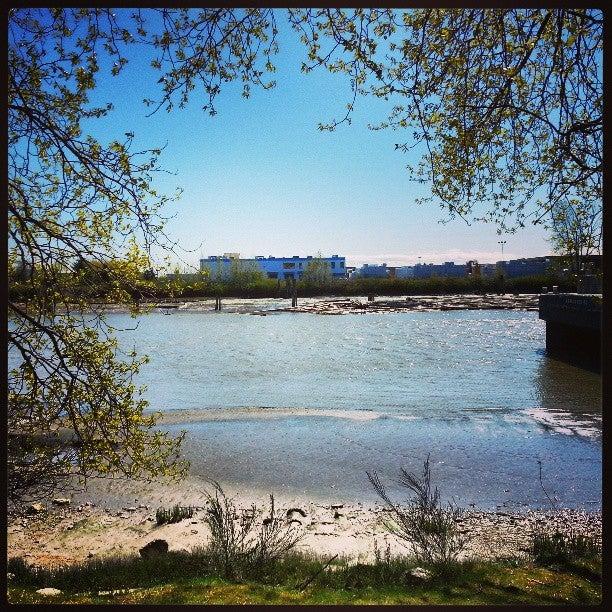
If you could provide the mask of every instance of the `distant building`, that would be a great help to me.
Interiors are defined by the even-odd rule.
[[[398,278],[410,278],[414,277],[414,266],[398,266],[395,271],[395,276]]]
[[[212,255],[205,259],[200,259],[200,270],[209,272],[211,278],[218,280],[228,280],[238,271],[258,270],[265,274],[268,278],[281,280],[293,278],[297,280],[301,279],[309,264],[315,261],[320,261],[327,265],[333,278],[345,278],[347,274],[345,262],[345,258],[337,255],[321,258],[310,256],[304,257],[294,256],[290,257],[258,256],[254,258],[240,258],[238,253],[226,253],[222,256]]]
[[[508,278],[513,278],[544,274],[548,272],[553,262],[553,258],[549,257],[537,257],[533,258],[524,258],[506,261],[497,261],[496,268]]]
[[[481,277],[481,267],[477,260],[471,260],[466,263],[466,272],[467,276],[476,277]]]
[[[468,273],[468,265],[460,264],[458,265],[453,262],[444,262],[444,264],[418,264],[414,266],[413,275],[416,278],[447,277],[465,277]]]
[[[495,276],[498,272],[497,264],[488,263],[480,264],[480,271],[482,276],[485,277]]]
[[[364,264],[355,272],[354,276],[365,278],[386,278],[389,276],[390,272],[389,268],[387,267],[386,262],[382,264]]]

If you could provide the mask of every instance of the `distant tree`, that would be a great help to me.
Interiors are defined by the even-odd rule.
[[[27,263],[23,260],[18,259],[13,262],[11,266],[9,266],[9,278],[13,281],[17,282],[22,281],[28,281],[32,276],[34,272],[33,267]]]
[[[247,262],[235,259],[231,261],[228,282],[239,289],[244,289],[261,282],[266,278],[259,266],[254,262]]]
[[[602,236],[601,209],[586,205],[584,201],[569,198],[564,201],[557,203],[553,211],[552,222],[552,233],[551,242],[554,250],[568,259],[570,268],[575,273],[580,275],[584,270],[584,260],[587,256],[601,253],[601,240]]]
[[[143,273],[143,279],[146,280],[155,280],[157,277],[157,272],[152,268],[147,268]]]
[[[319,252],[316,257],[309,261],[304,271],[302,279],[304,283],[320,286],[328,284],[332,279],[331,268],[329,262],[325,261]]]

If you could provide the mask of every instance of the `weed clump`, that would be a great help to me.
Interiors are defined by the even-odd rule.
[[[567,566],[586,561],[591,561],[601,556],[601,546],[595,537],[577,533],[571,526],[564,532],[558,529],[553,534],[543,531],[536,531],[533,535],[531,543],[531,554],[535,563],[542,566]],[[559,510],[557,505],[544,486],[542,478],[542,461],[538,459],[539,469],[539,479],[541,488],[555,511]]]
[[[156,512],[156,524],[159,526],[165,524],[170,524],[177,523],[186,518],[191,518],[194,513],[194,509],[191,507],[184,507],[177,505],[170,509],[158,508]]]
[[[239,517],[233,500],[227,497],[218,483],[213,483],[213,493],[207,493],[208,510],[204,519],[210,529],[211,534],[207,550],[213,566],[227,579],[238,579],[244,576],[260,576],[292,550],[301,538],[301,533],[293,526],[288,527],[283,519],[275,511],[274,497],[270,495],[270,506],[269,515],[259,524],[260,513],[254,505]]]
[[[411,547],[417,562],[434,566],[443,573],[455,565],[460,555],[466,548],[469,542],[469,537],[461,531],[458,525],[464,514],[464,510],[453,503],[442,504],[438,488],[431,485],[431,475],[428,456],[423,465],[423,471],[420,476],[402,469],[399,484],[413,493],[413,497],[402,506],[392,501],[377,474],[367,472],[368,477],[376,492],[387,505],[390,511],[391,517],[386,526],[389,530]]]
[[[532,540],[531,553],[535,563],[542,566],[558,565],[565,566],[569,564],[596,558],[601,554],[601,547],[594,537],[576,533],[570,530],[567,534],[558,531],[551,534],[543,532],[535,533]]]

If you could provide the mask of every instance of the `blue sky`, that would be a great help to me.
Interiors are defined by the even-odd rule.
[[[167,113],[163,108],[151,117],[142,99],[158,97],[157,73],[149,65],[152,57],[136,47],[129,48],[130,62],[117,78],[102,70],[92,103],[112,101],[116,109],[94,129],[100,140],[122,139],[124,132],[135,132],[135,148],[166,145],[160,165],[176,174],[157,177],[158,190],[172,193],[178,185],[184,189],[180,201],[167,207],[166,213],[176,215],[167,225],[168,234],[188,252],[179,253],[185,262],[196,266],[198,257],[230,251],[246,256],[277,255],[337,254],[346,256],[348,265],[383,262],[392,265],[407,265],[418,262],[464,261],[474,258],[484,263],[501,259],[499,240],[506,240],[503,259],[547,255],[551,250],[542,227],[529,227],[514,235],[498,236],[493,226],[480,224],[469,226],[461,220],[439,224],[445,213],[434,205],[417,205],[414,200],[427,194],[427,186],[409,181],[406,165],[417,160],[395,150],[395,144],[409,139],[409,132],[371,131],[366,126],[384,119],[388,103],[368,98],[358,98],[351,125],[342,125],[334,132],[319,132],[317,124],[341,117],[351,96],[347,78],[320,70],[303,75],[299,68],[305,57],[303,47],[280,13],[278,17],[280,50],[275,59],[277,88],[266,91],[253,89],[250,99],[240,98],[240,84],[226,84],[216,102],[217,115],[213,117],[201,110],[203,99],[195,91],[189,106]]]

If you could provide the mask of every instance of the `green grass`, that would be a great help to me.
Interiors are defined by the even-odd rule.
[[[532,544],[532,555],[536,564],[544,566],[557,565],[569,568],[576,559],[588,559],[597,558],[601,553],[601,547],[593,537],[575,533],[565,533],[557,532],[552,534],[542,533],[535,534]]]
[[[442,572],[433,566],[431,579],[423,582],[411,577],[408,572],[414,565],[407,559],[380,559],[372,564],[349,565],[342,559],[323,572],[317,573],[327,560],[310,555],[293,554],[267,568],[260,568],[257,576],[244,576],[242,581],[221,580],[210,563],[205,550],[189,553],[172,553],[153,559],[141,559],[136,557],[110,558],[61,569],[36,571],[17,560],[10,560],[8,571],[16,575],[9,584],[8,597],[11,603],[78,603],[219,604],[550,604],[596,604],[601,602],[601,559],[582,560],[569,567],[540,567],[524,561],[504,562],[467,562],[454,565],[450,571]],[[55,597],[38,596],[35,591],[43,586],[62,589],[62,595]],[[137,591],[104,596],[98,595],[98,591],[136,588]],[[316,578],[305,588],[301,587],[316,573]]]

